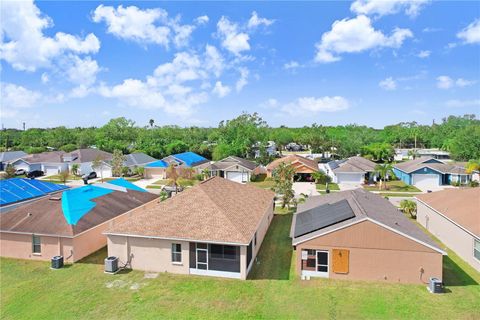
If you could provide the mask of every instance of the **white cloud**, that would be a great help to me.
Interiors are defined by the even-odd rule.
[[[440,89],[447,89],[451,88],[454,84],[454,81],[448,76],[440,76],[436,78],[437,82],[437,87]]]
[[[463,29],[458,33],[457,32],[457,37],[467,44],[473,44],[480,43],[480,18],[475,20],[466,27]]]
[[[422,58],[428,58],[430,56],[431,52],[432,51],[427,50],[424,50],[420,51],[417,55],[417,57]]]
[[[124,7],[120,5],[116,8],[109,6],[99,5],[92,14],[92,20],[97,23],[105,22],[107,26],[107,32],[121,39],[134,41],[140,43],[152,43],[168,47],[170,42],[174,43],[176,47],[186,46],[190,39],[192,32],[196,29],[196,25],[180,24],[180,15],[170,19],[166,10],[159,8],[147,9],[143,10],[135,6]],[[197,25],[203,24],[208,22],[208,16],[202,16],[195,19]]]
[[[382,89],[390,91],[395,90],[397,87],[397,85],[395,81],[392,77],[389,77],[379,82],[379,85]]]
[[[460,100],[452,99],[454,100],[449,100],[444,104],[448,107],[456,108],[467,107],[473,107],[480,106],[480,99],[470,100]]]
[[[345,110],[349,108],[350,104],[348,100],[343,97],[339,96],[327,96],[318,98],[312,97],[303,97],[299,98],[293,102],[287,104],[282,107],[283,111],[293,115],[298,114],[302,114],[306,112],[312,113],[323,112],[335,112]]]
[[[237,80],[236,85],[236,91],[239,92],[241,91],[246,84],[248,84],[248,82],[249,70],[245,67],[240,67],[239,70],[240,74],[240,78]]]
[[[61,58],[65,58],[65,54],[76,56],[82,54],[97,53],[100,47],[100,42],[96,36],[91,33],[84,37],[84,38],[61,32],[57,32],[53,37],[46,36],[43,31],[48,28],[53,26],[53,21],[47,16],[43,15],[33,1],[0,1],[0,8],[2,13],[0,53],[1,58],[11,64],[14,69],[24,71],[35,71],[39,68],[48,68],[55,64],[57,59]],[[7,38],[10,41],[4,42]]]
[[[321,41],[316,44],[317,51],[315,59],[318,62],[328,63],[337,61],[341,59],[340,53],[357,53],[371,49],[385,47],[400,48],[404,40],[413,36],[412,32],[408,29],[395,28],[390,36],[386,36],[380,31],[376,30],[372,27],[370,19],[363,14],[352,19],[337,20],[332,25],[332,29],[322,35]]]
[[[206,15],[202,15],[204,16],[200,16],[195,19],[195,22],[200,25],[207,24],[209,21],[209,17]]]
[[[355,0],[351,5],[350,10],[358,14],[372,15],[381,16],[393,14],[403,11],[407,15],[411,17],[415,17],[419,14],[420,10],[430,2],[429,0],[362,0]]]
[[[437,87],[440,89],[449,89],[455,86],[460,87],[465,87],[473,85],[478,81],[472,80],[467,80],[462,78],[458,78],[457,80],[451,78],[451,77],[444,75],[437,77]]]
[[[250,46],[249,41],[250,38],[248,34],[244,32],[240,32],[237,24],[232,22],[226,17],[222,16],[217,25],[217,31],[222,40],[222,46],[229,51],[238,56],[242,51],[246,51],[250,50]]]
[[[206,46],[205,57],[206,55],[205,60],[206,68],[212,70],[217,77],[219,77],[225,67],[224,60],[221,54],[217,49],[216,47],[209,45]]]
[[[69,65],[66,69],[66,74],[69,81],[75,84],[80,85],[87,87],[91,86],[96,80],[96,74],[100,71],[100,67],[98,66],[97,61],[93,60],[89,57],[82,59],[78,57],[73,57]]]
[[[212,91],[212,93],[216,94],[218,97],[222,98],[229,94],[231,90],[230,87],[226,86],[223,85],[221,81],[217,81],[215,84],[214,88]]]
[[[260,104],[260,107],[267,109],[271,109],[276,108],[280,105],[279,104],[278,100],[273,98],[270,98],[264,102]]]
[[[253,11],[251,17],[248,22],[247,27],[252,29],[257,27],[261,25],[263,25],[267,27],[274,23],[275,20],[271,20],[266,18],[263,18],[259,17],[256,11]]]
[[[427,33],[429,33],[438,32],[442,30],[441,28],[439,28],[427,27],[423,29],[422,32]]]
[[[291,61],[289,62],[284,64],[283,68],[287,70],[294,69],[296,69],[302,66],[296,61]]]
[[[48,74],[44,72],[45,73],[42,73],[41,77],[41,81],[43,84],[47,84],[49,82],[49,78]]]
[[[458,78],[455,83],[457,87],[465,87],[473,85],[478,81],[472,80],[467,80],[462,78]]]
[[[30,108],[34,107],[39,104],[42,97],[40,93],[15,84],[2,82],[0,85],[0,117],[5,118],[11,118],[15,117],[19,113],[19,109]]]

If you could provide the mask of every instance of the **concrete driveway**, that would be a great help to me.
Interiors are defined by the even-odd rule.
[[[315,183],[311,182],[294,182],[293,184],[293,188],[296,197],[299,197],[301,193],[308,195],[309,197],[312,196],[320,195],[320,193],[316,190],[316,186]]]
[[[342,191],[347,190],[351,190],[359,188],[363,188],[362,187],[360,184],[348,183],[339,183],[338,185],[340,190]]]

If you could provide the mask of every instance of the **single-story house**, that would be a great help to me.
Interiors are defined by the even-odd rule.
[[[416,154],[420,157],[430,157],[441,160],[446,160],[450,159],[450,153],[447,151],[442,150],[434,148],[430,148],[432,149],[417,149]]]
[[[135,213],[141,213],[158,201],[158,197],[122,179],[118,179],[107,183],[84,186],[41,198],[2,214],[0,221],[0,256],[24,259],[48,260],[57,255],[63,255],[66,262],[75,262],[105,246],[107,241],[103,231],[133,215],[132,209],[138,208]]]
[[[124,156],[125,160],[123,166],[128,167],[130,171],[134,171],[137,167],[144,167],[148,164],[156,161],[158,160],[144,153],[139,152],[135,153],[128,154]]]
[[[265,149],[265,154],[272,157],[276,155],[277,153],[277,147],[275,142],[273,141],[267,141],[264,147]],[[262,156],[262,143],[260,142],[256,142],[252,147],[253,152],[254,150],[254,158],[258,158]]]
[[[145,210],[139,209],[143,214],[134,215],[122,223],[114,225],[105,232],[108,239],[108,255],[118,257],[121,264],[129,265],[132,269],[157,272],[164,272],[246,279],[256,257],[273,217],[274,195],[272,191],[260,189],[251,185],[237,183],[218,177],[213,177],[177,195]]]
[[[5,152],[0,152],[0,171],[4,171],[7,165],[12,163],[21,158],[27,156],[27,155],[28,154],[23,151],[9,151]]]
[[[43,171],[47,175],[55,175],[60,173],[69,169],[68,162],[64,162],[63,156],[67,154],[62,151],[51,151],[49,152],[44,152],[36,154],[27,155],[13,162],[12,165],[17,169],[23,169],[28,172],[30,171],[39,170]]]
[[[430,238],[385,198],[362,189],[357,189],[311,197],[304,203],[300,204],[292,221],[291,234],[293,247],[296,252],[296,271],[302,278],[317,277],[356,280],[372,280],[401,283],[428,283],[430,277],[442,278],[442,262],[445,252]]]
[[[480,188],[456,188],[441,191],[423,194],[416,197],[417,201],[417,221],[447,246],[478,271],[480,271]]]
[[[471,179],[471,174],[467,174],[463,165],[457,165],[454,163],[445,163],[440,160],[429,157],[422,157],[402,163],[398,163],[393,166],[393,171],[397,178],[409,185],[414,185],[420,188],[435,188],[444,185],[448,185],[455,182],[459,182],[462,184],[468,183]]]
[[[93,171],[97,173],[98,176],[107,177],[112,177],[112,168],[109,162],[111,161],[113,154],[98,149],[92,148],[88,148],[86,149],[78,149],[71,152],[63,156],[63,160],[69,164],[69,170],[71,170],[73,164],[78,164],[79,166],[78,174],[81,175],[88,174]],[[97,168],[92,167],[94,160],[100,160],[101,165]]]
[[[267,165],[267,177],[272,177],[274,170],[282,163],[290,164],[294,167],[295,171],[295,176],[294,180],[297,181],[301,180],[306,181],[313,181],[311,174],[320,170],[317,162],[313,160],[303,157],[299,155],[289,155],[284,157],[277,159]]]
[[[366,181],[368,183],[372,183],[377,182],[378,176],[375,172],[376,163],[374,162],[359,156],[355,156],[346,159],[330,161],[325,166],[327,171],[326,174],[332,178],[332,182],[346,184],[362,184]]]
[[[40,180],[23,178],[12,178],[8,179],[0,180],[0,212],[5,212],[19,205],[20,204],[32,199],[37,198],[61,191],[69,188],[67,186]]]
[[[241,183],[245,183],[249,181],[254,171],[258,166],[256,163],[239,157],[234,156],[230,156],[210,165],[209,169],[211,176],[219,176],[226,179],[237,182]]]
[[[188,169],[194,169],[194,173],[198,174],[204,169],[209,167],[210,161],[202,156],[199,155],[193,152],[185,152],[183,153],[171,155],[159,160],[146,164],[144,173],[145,177],[150,178],[156,178],[167,179],[167,170],[171,163],[178,168],[179,174],[182,174],[183,170]]]

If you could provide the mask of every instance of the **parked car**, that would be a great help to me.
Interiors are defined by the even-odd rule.
[[[28,178],[34,178],[39,177],[44,175],[44,172],[40,170],[34,170],[27,173],[27,175]]]
[[[176,191],[174,186],[165,185],[162,189],[162,190],[168,192],[166,193],[171,192],[173,192],[178,191],[176,192],[181,192],[183,191],[183,187],[179,185],[178,184]]]
[[[84,180],[88,180],[92,179],[97,178],[97,176],[96,172],[89,172],[91,173],[82,175],[82,179]]]
[[[26,174],[26,170],[24,169],[18,169],[15,171],[15,175],[24,175]]]

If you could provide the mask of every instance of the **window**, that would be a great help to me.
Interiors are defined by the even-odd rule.
[[[221,245],[216,245],[212,244],[210,248],[210,253],[212,258],[215,259],[222,259],[235,260],[237,256],[237,249],[235,246]]]
[[[474,257],[479,260],[480,260],[480,241],[474,239]]]
[[[181,244],[172,243],[172,262],[177,263],[181,263],[182,261],[182,253]]]
[[[41,240],[39,236],[33,235],[32,240],[32,252],[38,254],[42,253],[41,252]]]

